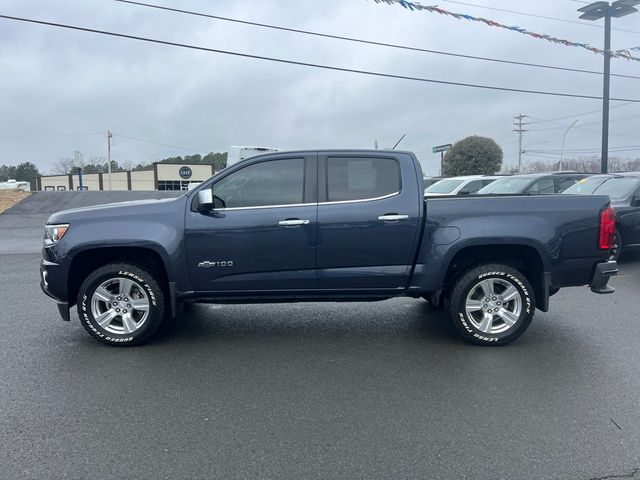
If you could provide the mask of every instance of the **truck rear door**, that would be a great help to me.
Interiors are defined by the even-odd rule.
[[[395,290],[404,288],[407,284],[417,243],[422,205],[422,190],[418,191],[417,173],[411,158],[406,154],[383,152],[379,154],[338,152],[334,154],[322,152],[318,157],[318,173],[319,183],[317,267],[319,289],[331,291],[352,291]]]

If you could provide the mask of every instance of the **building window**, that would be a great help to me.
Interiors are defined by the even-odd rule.
[[[158,183],[158,190],[166,190],[187,191],[190,181],[168,180],[159,180]]]
[[[64,186],[58,186],[57,189],[59,191],[66,191],[66,187]]]
[[[55,191],[55,187],[53,186],[45,186],[44,189],[44,191]]]

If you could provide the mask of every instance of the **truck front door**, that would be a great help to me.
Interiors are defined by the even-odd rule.
[[[313,289],[317,287],[315,263],[317,213],[317,158],[315,154],[299,155],[282,155],[249,161],[246,165],[214,179],[206,188],[212,188],[215,207],[210,213],[199,213],[194,206],[187,213],[185,229],[188,266],[192,283],[196,292],[201,295],[223,296],[227,294],[275,293],[279,290],[302,290]]]

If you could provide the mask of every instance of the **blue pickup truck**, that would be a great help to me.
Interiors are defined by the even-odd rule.
[[[280,152],[258,156],[229,167],[177,199],[129,202],[68,210],[53,214],[46,223],[40,287],[56,301],[63,320],[70,320],[69,308],[76,304],[81,323],[94,338],[113,346],[140,344],[152,336],[166,316],[179,316],[184,303],[250,303],[320,301],[377,301],[399,296],[422,298],[449,310],[451,319],[465,340],[482,345],[502,345],[519,337],[530,325],[536,308],[547,312],[550,296],[563,287],[588,285],[594,293],[612,293],[608,278],[617,273],[617,263],[608,259],[615,231],[615,215],[606,196],[483,196],[423,198],[422,170],[411,152],[366,150]]]

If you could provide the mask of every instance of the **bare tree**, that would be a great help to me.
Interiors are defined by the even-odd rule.
[[[123,161],[125,162],[120,163],[120,167],[125,170],[128,171],[133,169],[133,165],[131,161],[129,160]]]
[[[585,157],[571,158],[563,160],[562,165],[563,171],[572,171],[588,173],[599,173],[601,165],[599,157],[593,156],[591,157]],[[617,157],[610,157],[609,162],[609,172],[617,172],[640,171],[640,159],[624,159]],[[526,163],[523,167],[524,173],[533,173],[556,172],[559,168],[559,160],[538,160]],[[502,172],[510,174],[517,174],[517,167],[509,166]]]
[[[52,169],[53,174],[63,175],[71,173],[74,167],[74,159],[70,158],[60,158],[56,163]]]

